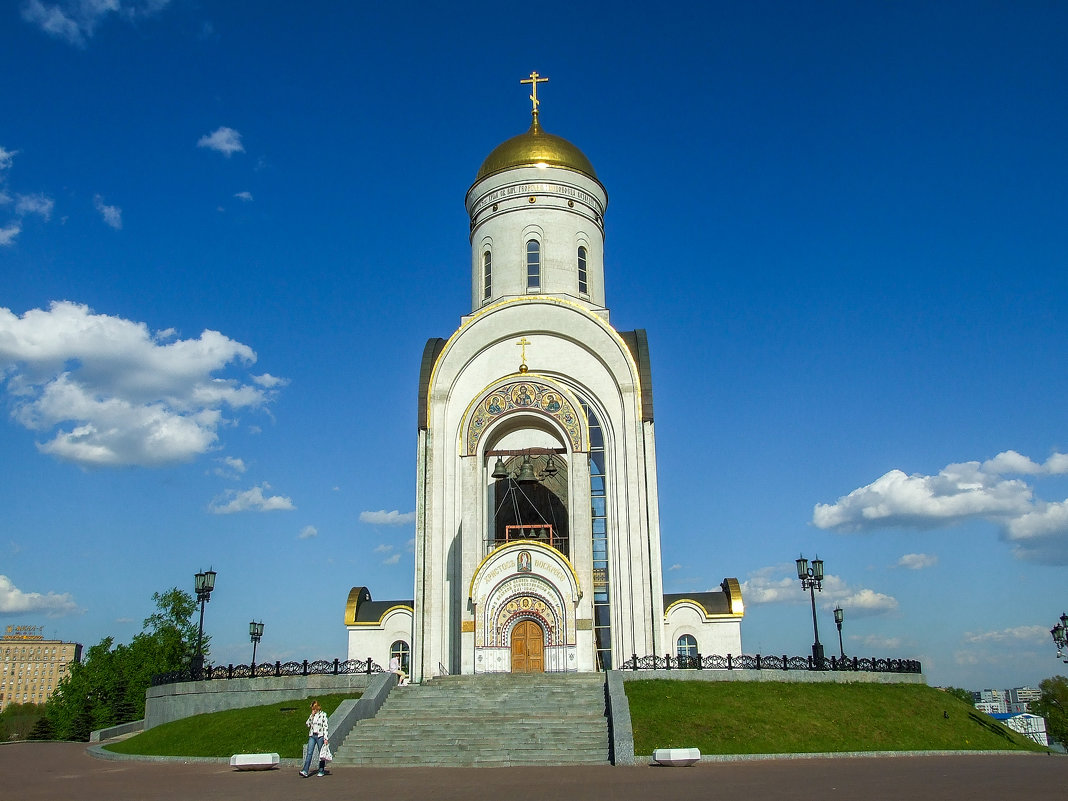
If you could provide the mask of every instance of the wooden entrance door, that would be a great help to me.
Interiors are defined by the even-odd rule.
[[[523,673],[544,672],[544,631],[536,622],[529,620],[522,620],[513,628],[511,636],[511,672]]]

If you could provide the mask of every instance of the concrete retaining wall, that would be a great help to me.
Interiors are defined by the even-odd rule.
[[[131,734],[140,733],[144,728],[144,719],[125,723],[99,730],[92,731],[90,734],[89,743],[95,743]]]
[[[735,681],[758,682],[822,683],[871,683],[894,684],[927,684],[926,677],[921,673],[883,673],[855,671],[760,670],[737,669],[733,670],[619,670],[623,681],[646,680],[654,679],[690,681]]]
[[[149,688],[146,694],[146,706],[144,724],[146,730],[165,723],[199,714],[269,704],[282,701],[306,699],[310,696],[342,693],[350,691],[365,692],[376,675],[349,674],[345,675],[321,675],[269,678],[254,678],[173,683]]]

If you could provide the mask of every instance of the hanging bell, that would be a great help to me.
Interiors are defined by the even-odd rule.
[[[538,481],[532,466],[529,455],[525,455],[522,462],[519,473],[516,480],[520,483],[533,483]]]
[[[498,457],[492,473],[491,477],[495,479],[503,479],[509,477],[509,473],[505,466],[502,458]]]
[[[558,472],[558,468],[555,463],[554,456],[550,453],[547,458],[546,464],[543,471],[544,475],[550,477],[554,476]]]

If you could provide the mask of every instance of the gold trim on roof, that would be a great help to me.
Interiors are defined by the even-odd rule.
[[[382,625],[385,619],[393,612],[399,610],[406,610],[410,612],[414,615],[414,608],[406,604],[395,604],[384,611],[377,621],[355,621],[345,624],[349,626],[377,626]]]
[[[744,605],[740,588],[740,584],[737,578],[725,578],[721,586],[728,595],[730,603],[730,608],[733,615],[740,616],[744,615]]]

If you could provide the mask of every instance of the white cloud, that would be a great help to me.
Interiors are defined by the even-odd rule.
[[[114,13],[128,21],[133,21],[156,14],[168,5],[171,0],[63,0],[57,3],[47,4],[38,0],[29,0],[23,5],[22,16],[24,20],[41,28],[45,33],[79,47],[84,47],[88,39],[92,38],[97,28],[108,14]]]
[[[872,651],[886,652],[887,651],[895,651],[901,647],[903,642],[900,637],[891,637],[876,635],[868,635],[861,637],[850,636],[851,641],[859,643],[866,648]]]
[[[897,562],[897,566],[912,570],[918,570],[934,566],[938,561],[938,557],[934,555],[918,553],[910,553],[902,556]]]
[[[101,215],[105,223],[116,230],[122,229],[122,210],[117,206],[111,205],[107,205],[100,194],[94,195],[94,207]]]
[[[69,593],[58,594],[53,592],[43,594],[35,592],[24,592],[18,589],[6,575],[0,575],[0,614],[16,614],[43,613],[50,617],[58,617],[82,612]]]
[[[221,153],[228,158],[235,152],[245,152],[241,140],[241,133],[231,128],[222,126],[210,134],[202,136],[197,142],[197,146],[211,149]]]
[[[316,527],[308,525],[301,529],[298,535],[298,539],[308,539],[316,537],[318,535],[318,531]]]
[[[394,546],[387,544],[380,544],[374,548],[374,553],[383,553],[383,554],[392,552],[394,550]]]
[[[17,195],[15,203],[15,213],[20,217],[30,214],[37,214],[47,221],[50,219],[54,206],[54,200],[43,193],[37,193],[29,195]]]
[[[669,572],[679,570],[683,567],[682,566],[681,564],[676,563],[672,565],[668,568]]]
[[[21,232],[21,225],[17,222],[13,222],[0,228],[0,246],[5,246],[13,244],[15,237]]]
[[[759,569],[750,574],[746,581],[740,583],[743,600],[750,606],[774,603],[800,604],[809,602],[809,594],[803,590],[793,563],[784,563]],[[898,608],[898,601],[891,596],[866,588],[854,588],[837,576],[829,574],[824,577],[821,591],[817,593],[817,606],[828,608],[840,603],[851,617],[866,617],[894,611]]]
[[[395,565],[400,561],[401,555],[400,553],[396,553],[382,561],[382,565]]]
[[[245,473],[247,468],[242,459],[228,456],[216,460],[221,466],[214,469],[214,474],[224,478],[236,478]]]
[[[1035,497],[1032,485],[1017,476],[1041,477],[1068,474],[1068,454],[1054,453],[1042,464],[1009,449],[984,462],[972,461],[948,465],[935,476],[915,474],[907,477],[901,470],[892,470],[870,484],[852,491],[833,504],[815,504],[812,523],[821,528],[848,531],[867,531],[896,527],[928,528],[945,527],[971,519],[989,520],[1001,527],[1003,538],[1012,544],[1017,558],[1044,563],[1068,564],[1068,501],[1049,503]]]
[[[1024,643],[1045,644],[1046,640],[1050,638],[1049,630],[1042,626],[1032,625],[1030,626],[1019,626],[1001,630],[982,632],[967,632],[964,636],[964,641],[971,644],[986,643],[1008,644],[1017,643]]]
[[[5,170],[11,167],[14,157],[19,151],[10,151],[0,145],[0,170]]]
[[[286,379],[273,376],[268,373],[265,373],[259,376],[255,375],[251,376],[252,380],[257,384],[267,388],[276,388],[288,384],[288,380]]]
[[[401,513],[397,510],[390,511],[381,510],[377,511],[362,511],[359,518],[361,522],[380,525],[404,525],[414,522],[415,518],[415,512]]]
[[[254,199],[250,191],[242,191],[234,194],[236,195],[233,196],[246,202],[250,202]]]
[[[209,503],[209,511],[215,514],[229,514],[247,511],[254,511],[263,512],[296,510],[295,506],[289,497],[281,496],[265,496],[263,491],[271,489],[267,482],[241,492],[234,490],[229,490]]]
[[[236,378],[217,374],[255,362],[256,356],[251,348],[208,329],[195,339],[173,339],[171,331],[153,335],[145,324],[94,312],[86,306],[62,300],[51,304],[49,310],[33,309],[20,316],[0,307],[0,375],[13,402],[12,419],[31,430],[46,433],[47,439],[37,445],[41,451],[84,466],[156,466],[191,460],[216,446],[218,427],[230,423],[225,414],[228,409],[258,408],[269,402],[273,394]]]

